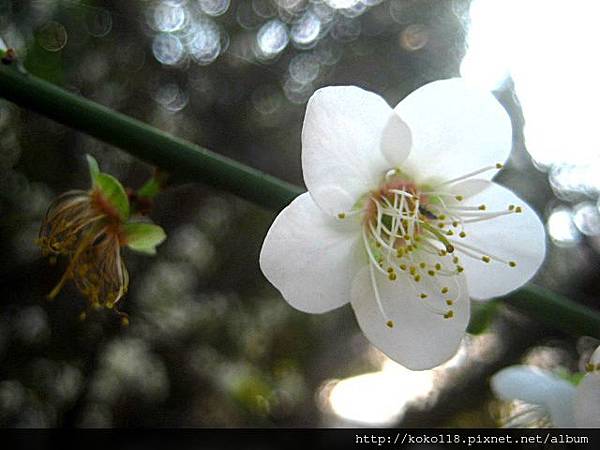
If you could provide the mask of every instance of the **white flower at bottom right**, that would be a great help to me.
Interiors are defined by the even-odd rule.
[[[600,345],[592,355],[586,367],[586,374],[577,386],[549,371],[532,366],[518,365],[505,368],[494,375],[491,380],[491,387],[497,397],[505,401],[520,400],[532,406],[526,411],[510,421],[514,426],[523,427],[537,423],[549,423],[553,426],[561,428],[575,427],[590,428],[600,428]]]

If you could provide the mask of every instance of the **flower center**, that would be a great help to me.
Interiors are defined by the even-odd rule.
[[[372,284],[376,299],[388,327],[393,327],[393,322],[389,320],[382,303],[375,278],[377,272],[385,275],[390,282],[395,282],[402,271],[405,275],[402,279],[407,280],[416,297],[431,311],[448,319],[454,317],[453,306],[455,299],[461,298],[461,286],[457,277],[465,271],[460,258],[473,258],[485,264],[495,261],[516,268],[516,261],[508,261],[484,251],[468,243],[467,230],[471,223],[494,219],[504,215],[522,212],[522,206],[508,205],[504,211],[489,211],[487,204],[467,205],[464,196],[452,188],[453,184],[489,170],[503,168],[500,163],[433,186],[418,185],[398,169],[388,171],[379,188],[367,194],[357,204],[351,213],[361,215],[362,238],[368,258]],[[344,212],[338,215],[341,220],[347,216]]]

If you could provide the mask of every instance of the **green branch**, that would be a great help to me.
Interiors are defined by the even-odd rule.
[[[77,96],[27,73],[20,72],[14,63],[0,66],[0,96],[61,123],[116,146],[137,157],[180,177],[200,181],[215,188],[227,191],[269,209],[280,210],[304,190],[193,144],[172,136],[139,121]],[[548,325],[576,335],[589,335],[600,339],[600,313],[575,303],[564,297],[530,284],[502,299],[505,303]]]
[[[206,149],[168,134],[137,120],[71,93],[32,75],[19,71],[15,63],[8,65],[0,65],[0,96],[63,124],[76,129],[122,149],[129,153],[170,173],[181,179],[200,180],[213,187],[229,192],[270,209],[279,210],[304,191],[302,189]]]

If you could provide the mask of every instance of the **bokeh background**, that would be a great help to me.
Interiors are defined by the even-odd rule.
[[[170,236],[154,258],[125,253],[132,283],[121,308],[130,315],[131,325],[122,329],[112,313],[103,310],[79,321],[86,300],[69,287],[52,303],[44,298],[64,272],[64,262],[51,267],[34,244],[42,217],[51,200],[62,191],[89,186],[84,154],[95,155],[102,169],[137,189],[154,169],[116,149],[0,99],[0,425],[6,427],[91,427],[162,426],[177,427],[394,425],[399,426],[495,426],[503,422],[512,407],[495,400],[488,387],[489,376],[502,367],[522,361],[567,373],[581,370],[583,360],[598,343],[589,338],[566,335],[501,305],[481,309],[457,356],[436,370],[410,373],[372,348],[357,328],[350,306],[318,317],[291,309],[261,275],[258,265],[259,248],[275,214],[198,183],[173,186],[159,195],[151,216]],[[424,82],[461,75],[494,92],[513,118],[514,145],[511,161],[498,178],[536,208],[548,228],[548,258],[536,282],[598,309],[600,254],[600,138],[597,129],[600,71],[597,60],[599,5],[595,1],[483,0],[0,0],[0,46],[14,48],[29,71],[79,94],[288,181],[302,185],[300,131],[306,101],[315,89],[330,84],[355,84],[383,95],[392,105]]]

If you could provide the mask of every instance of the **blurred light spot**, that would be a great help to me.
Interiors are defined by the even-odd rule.
[[[289,12],[293,12],[303,5],[303,0],[274,0],[277,5],[284,10]]]
[[[188,97],[186,93],[175,83],[169,83],[160,86],[154,93],[154,99],[162,106],[166,109],[172,112],[176,112],[182,109],[187,105]]]
[[[259,16],[263,18],[267,18],[272,17],[277,13],[275,5],[269,0],[252,0],[252,7],[254,12]]]
[[[313,52],[318,59],[320,64],[324,65],[331,66],[335,65],[341,59],[342,53],[342,49],[340,45],[328,40],[320,42]]]
[[[558,197],[564,200],[575,200],[583,195],[596,195],[600,189],[600,178],[598,174],[600,170],[600,160],[596,159],[591,161],[587,164],[581,165],[564,164],[555,166],[550,172],[549,179],[551,186]]]
[[[251,97],[252,103],[257,112],[264,115],[269,115],[275,113],[281,106],[281,96],[276,87],[268,85],[263,85],[254,90]]]
[[[25,390],[19,381],[15,380],[0,381],[0,414],[13,414],[17,412],[21,409],[25,399]]]
[[[271,58],[275,56],[285,49],[289,41],[288,32],[286,25],[276,19],[268,22],[263,25],[258,32],[257,37],[257,44],[262,56],[267,58]]]
[[[335,9],[343,9],[341,8],[347,9],[352,7],[356,5],[361,1],[359,0],[324,0],[326,4]]]
[[[220,16],[226,12],[230,5],[230,0],[199,0],[199,5],[203,12],[211,16]]]
[[[361,2],[367,6],[374,6],[379,4],[383,2],[385,0],[360,0]]]
[[[321,20],[313,12],[309,11],[303,15],[301,19],[292,26],[290,34],[293,42],[302,48],[305,48],[315,43],[321,30]]]
[[[411,24],[402,31],[400,35],[400,44],[402,48],[408,51],[415,51],[421,49],[427,45],[429,38],[429,33],[427,29],[424,25],[420,24]]]
[[[105,347],[100,358],[100,366],[91,384],[90,391],[92,398],[99,399],[112,402],[125,395],[137,395],[149,400],[159,401],[165,398],[169,390],[167,374],[163,362],[154,354],[150,350],[144,341],[131,338],[123,338],[111,342]]]
[[[252,2],[245,0],[247,1],[237,2],[236,19],[240,26],[246,29],[253,29],[262,23],[261,17],[255,11],[254,6]]]
[[[567,209],[563,207],[559,207],[554,209],[548,218],[546,227],[552,240],[556,245],[563,246],[574,246],[580,239],[580,235],[576,227],[573,222],[571,212]]]
[[[351,18],[355,18],[361,15],[366,11],[367,7],[367,6],[359,1],[353,5],[347,8],[340,9],[340,12],[343,16]]]
[[[27,343],[32,344],[41,342],[48,338],[50,334],[50,330],[46,313],[40,306],[31,306],[20,311],[16,317],[13,326],[15,327],[17,336]]]
[[[600,39],[600,28],[597,24],[600,16],[600,2],[582,1],[570,8],[561,0],[475,0],[471,5],[468,50],[461,67],[461,72],[464,77],[491,89],[499,86],[509,73],[513,80],[525,120],[524,134],[527,150],[538,164],[546,168],[561,164],[585,165],[591,157],[600,153],[600,135],[597,131],[597,106],[600,102],[600,89],[597,84],[600,77],[600,61],[591,55],[597,54],[597,44]]]
[[[109,34],[112,28],[112,17],[109,11],[103,8],[94,8],[86,17],[86,27],[89,34],[95,37],[103,37]]]
[[[58,22],[50,21],[36,31],[36,39],[39,45],[46,50],[52,52],[57,52],[64,48],[67,42],[67,32],[64,26]]]
[[[211,20],[206,19],[196,23],[194,29],[194,36],[188,46],[191,55],[195,62],[202,65],[207,65],[213,62],[218,57],[221,52],[221,36],[218,26]]]
[[[187,18],[187,13],[186,9],[178,5],[174,5],[167,3],[160,3],[154,8],[153,19],[154,26],[158,31],[167,32],[172,32],[180,30],[185,26]]]
[[[424,371],[411,371],[388,359],[384,364],[381,371],[352,377],[336,382],[329,390],[328,401],[333,411],[342,418],[365,425],[391,425],[397,420],[410,402],[427,396],[432,390],[434,383],[434,372],[430,370]]]
[[[167,65],[176,65],[181,62],[185,55],[185,51],[183,45],[178,37],[168,34],[159,34],[154,37],[152,49],[155,57],[160,63]]]
[[[314,88],[312,84],[306,84],[300,83],[293,79],[294,78],[289,78],[284,84],[284,91],[286,96],[290,102],[297,104],[302,104],[306,103],[314,91]]]
[[[170,233],[170,237],[168,246],[170,255],[171,253],[175,259],[176,257],[192,264],[198,273],[203,273],[209,266],[215,255],[215,248],[203,232],[193,225],[189,224],[177,229],[174,233]]]
[[[337,21],[332,28],[331,32],[331,36],[335,39],[342,42],[350,42],[356,39],[360,35],[361,29],[360,21],[344,17],[340,17]]]
[[[289,72],[291,77],[297,82],[301,84],[305,84],[313,82],[318,77],[319,71],[319,63],[315,56],[311,54],[301,53],[292,59],[289,66]]]
[[[588,236],[595,236],[600,235],[600,212],[595,204],[588,202],[582,202],[574,207],[573,221],[580,232]]]

